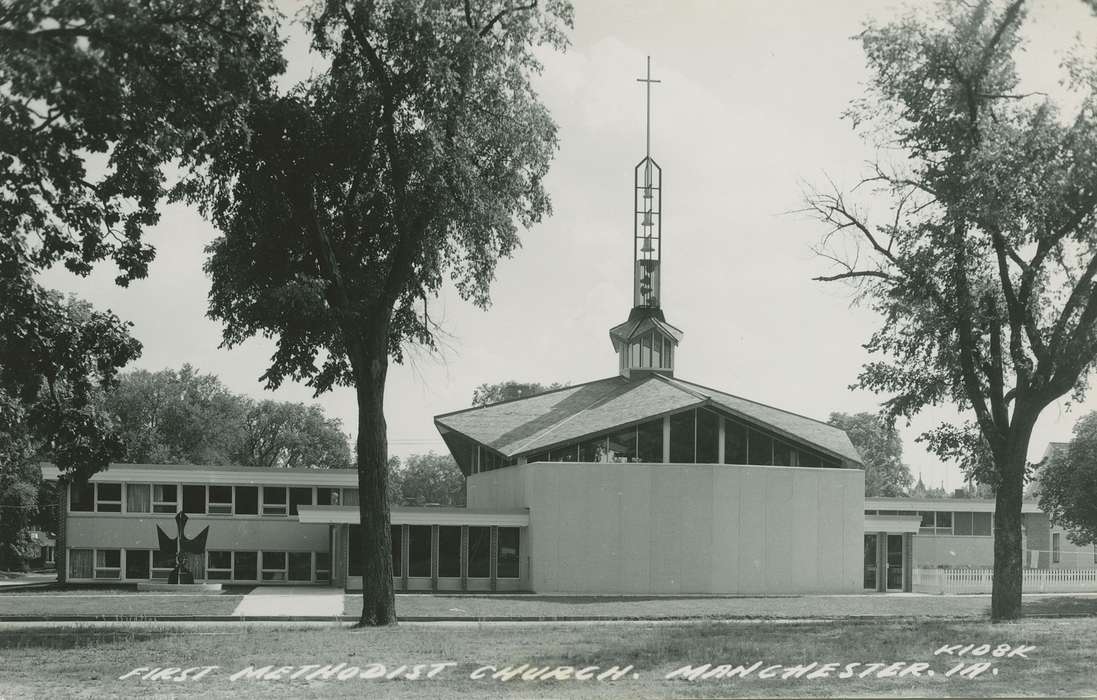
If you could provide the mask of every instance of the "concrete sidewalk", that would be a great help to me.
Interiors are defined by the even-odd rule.
[[[245,617],[286,616],[336,617],[343,614],[344,594],[343,589],[306,586],[258,586],[250,593],[245,595],[232,614]]]

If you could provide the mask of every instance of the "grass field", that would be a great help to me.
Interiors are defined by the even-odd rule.
[[[631,623],[572,625],[408,625],[386,630],[354,630],[341,626],[310,627],[219,625],[214,626],[121,628],[28,627],[0,629],[0,694],[4,697],[261,697],[265,698],[392,697],[513,697],[912,696],[1094,695],[1096,691],[1097,618],[1029,620],[1007,626],[978,622],[694,623]],[[552,672],[558,679],[492,678],[493,673],[527,664],[534,668],[573,667]],[[1023,646],[1014,658],[972,655],[982,643],[999,652]],[[945,674],[958,663],[987,663],[970,676]],[[720,678],[723,672],[739,664],[748,668],[761,661],[746,677]],[[945,645],[971,645],[968,656],[933,653]],[[685,664],[696,670],[695,680],[665,678]],[[624,670],[619,677],[576,679],[575,674],[595,676]],[[250,669],[263,678],[239,677]],[[175,669],[191,669],[183,681]],[[453,664],[414,669],[415,664]]]
[[[226,591],[220,594],[199,594],[191,595],[171,593],[137,592],[132,589],[98,589],[80,590],[72,589],[44,592],[33,589],[17,591],[0,591],[0,616],[99,615],[133,618],[156,615],[231,615],[243,597],[243,593]]]

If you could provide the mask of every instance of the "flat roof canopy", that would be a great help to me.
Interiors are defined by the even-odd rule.
[[[457,507],[417,507],[395,506],[390,509],[392,525],[408,525],[484,526],[527,527],[529,523],[529,514],[527,510],[491,510],[469,509]],[[355,506],[300,506],[298,509],[299,521],[303,523],[348,524],[359,524],[359,508]]]
[[[911,533],[918,534],[921,519],[918,515],[890,516],[864,516],[864,530],[866,534],[882,532],[892,534]]]

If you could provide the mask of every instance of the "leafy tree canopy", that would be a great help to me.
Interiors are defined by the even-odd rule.
[[[433,504],[447,506],[465,506],[465,478],[451,456],[447,454],[441,455],[432,451],[426,454],[418,454],[410,455],[405,462],[396,461],[391,473],[394,486],[392,503],[400,505],[422,505]]]
[[[861,455],[865,469],[865,496],[894,497],[905,496],[913,481],[909,466],[902,461],[902,441],[893,425],[888,425],[878,414],[865,413],[849,414],[837,412],[830,414],[828,423],[845,431]]]
[[[482,406],[533,395],[560,388],[564,388],[568,384],[554,383],[547,385],[535,382],[518,382],[513,380],[494,384],[481,384],[473,391],[472,406]]]
[[[972,3],[942,3],[883,25],[871,25],[859,36],[869,68],[868,93],[850,109],[851,119],[888,155],[875,163],[858,193],[872,202],[856,201],[836,187],[808,194],[807,206],[828,228],[819,250],[836,266],[823,280],[854,283],[858,299],[879,313],[883,323],[865,346],[879,358],[863,367],[858,386],[890,396],[884,407],[891,416],[908,418],[926,406],[950,402],[974,415],[970,428],[947,426],[926,436],[932,449],[947,458],[962,444],[972,467],[985,467],[973,475],[996,490],[994,619],[1019,617],[1021,577],[1021,505],[1028,447],[1034,423],[1049,404],[1065,394],[1082,392],[1097,353],[1097,141],[1097,69],[1077,55],[1066,60],[1066,97],[1057,101],[1058,86],[1037,94],[1023,90],[1013,56],[1021,50],[1028,11],[1025,0],[984,0]]]
[[[286,379],[306,382],[319,394],[337,385],[354,386],[359,406],[357,449],[364,572],[362,625],[395,623],[389,535],[387,441],[383,405],[389,361],[401,362],[406,344],[435,345],[430,303],[448,279],[464,299],[486,307],[497,261],[517,249],[519,228],[533,225],[551,210],[543,181],[557,143],[555,125],[533,89],[532,77],[541,70],[537,47],[564,47],[573,9],[565,0],[517,5],[505,0],[403,2],[399,0],[315,2],[307,23],[315,50],[326,67],[295,87],[272,91],[252,108],[247,121],[250,139],[218,153],[207,188],[191,191],[222,233],[209,247],[206,269],[211,277],[210,316],[224,322],[223,339],[230,347],[258,334],[273,338],[277,347],[263,379],[274,388]]]
[[[107,393],[104,402],[105,408],[116,420],[125,448],[122,460],[133,463],[204,464],[278,467],[349,468],[352,462],[349,444],[338,419],[328,418],[320,407],[298,403],[267,400],[258,402],[232,392],[214,375],[201,373],[188,364],[178,371],[167,369],[155,373],[139,370],[122,374],[117,385]]]
[[[1038,468],[1035,487],[1041,509],[1048,514],[1052,522],[1068,530],[1068,538],[1076,544],[1085,545],[1097,542],[1097,412],[1091,412],[1075,422],[1072,439],[1065,449],[1054,450]]]

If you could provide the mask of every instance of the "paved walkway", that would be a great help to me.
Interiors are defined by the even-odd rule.
[[[344,594],[343,589],[324,587],[294,586],[259,586],[244,597],[233,612],[234,616],[338,616],[343,614]]]

